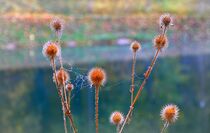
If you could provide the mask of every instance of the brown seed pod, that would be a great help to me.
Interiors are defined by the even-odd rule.
[[[116,111],[112,113],[110,117],[110,122],[113,124],[118,125],[123,123],[124,119],[124,117],[122,113],[118,111]]]
[[[154,47],[159,50],[163,50],[162,49],[167,47],[168,45],[168,40],[166,36],[164,35],[159,35],[155,37],[153,43],[154,43]]]
[[[56,76],[58,84],[59,86],[63,86],[69,79],[70,78],[68,73],[63,69],[61,68],[62,69],[58,70],[54,76],[54,79]],[[55,79],[54,80],[55,82]]]
[[[69,82],[66,86],[66,90],[68,91],[72,91],[74,89],[74,85],[70,83]]]
[[[52,20],[50,24],[50,26],[51,30],[55,32],[58,37],[61,37],[64,27],[64,21],[62,19],[56,18]]]
[[[136,51],[141,50],[141,44],[139,42],[135,41],[133,43],[132,41],[130,48],[133,52],[138,52]]]
[[[161,28],[163,26],[167,27],[171,24],[172,20],[171,15],[169,14],[165,14],[161,15],[160,19],[160,23],[159,21]]]

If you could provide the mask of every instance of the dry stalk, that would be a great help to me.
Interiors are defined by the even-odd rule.
[[[98,108],[99,94],[99,86],[95,86],[95,127],[96,133],[98,133]]]

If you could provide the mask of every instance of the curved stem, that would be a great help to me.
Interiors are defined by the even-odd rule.
[[[95,127],[96,133],[98,133],[98,108],[99,94],[99,86],[95,86]]]
[[[127,122],[130,115],[131,114],[135,104],[137,101],[145,85],[147,80],[149,77],[154,66],[157,59],[158,55],[160,51],[161,50],[157,50],[153,59],[149,68],[148,69],[145,74],[145,77],[136,95],[132,103],[128,112],[128,114],[127,114],[122,126],[121,127],[119,133],[122,133],[123,130],[125,125]]]

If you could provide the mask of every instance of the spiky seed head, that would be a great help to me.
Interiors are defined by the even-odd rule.
[[[116,111],[112,113],[110,117],[110,122],[115,125],[119,125],[123,123],[124,119],[124,115],[120,112],[118,111]]]
[[[135,41],[133,43],[132,41],[130,48],[133,52],[138,52],[136,51],[141,50],[141,44],[139,42]]]
[[[53,59],[60,54],[60,49],[58,45],[56,43],[48,41],[48,42],[43,45],[43,49],[42,52],[44,56],[50,59]]]
[[[96,67],[94,68],[93,68],[89,71],[88,75],[88,79],[92,86],[93,85],[97,87],[101,86],[102,85],[103,85],[106,80],[106,73],[105,72],[102,68]]]
[[[57,78],[58,86],[63,86],[70,78],[69,73],[68,75],[68,71],[67,73],[63,68],[60,68],[56,73],[54,76],[54,82],[56,77]]]
[[[68,91],[72,91],[74,89],[74,85],[70,83],[69,82],[66,86],[66,90]]]
[[[154,43],[154,47],[159,50],[164,49],[162,48],[167,48],[168,46],[168,40],[166,36],[164,35],[159,35],[155,37],[153,43]]]
[[[174,122],[178,119],[179,113],[179,109],[176,105],[170,104],[168,105],[167,105],[164,107],[163,108],[161,111],[160,115],[163,121],[164,120],[166,122],[170,123]]]
[[[160,16],[160,21],[159,19],[160,23],[159,21],[161,28],[163,26],[168,27],[172,22],[172,18],[170,14],[164,14]]]
[[[57,18],[56,18],[52,20],[50,24],[50,27],[52,31],[54,31],[59,38],[61,37],[64,27],[64,20]]]

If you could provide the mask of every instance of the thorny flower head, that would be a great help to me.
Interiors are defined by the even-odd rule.
[[[110,122],[115,125],[117,125],[122,124],[124,120],[124,116],[121,112],[117,111],[116,111],[112,113],[110,117]]]
[[[64,21],[62,19],[56,18],[52,20],[50,24],[50,26],[51,30],[55,32],[58,38],[59,38],[63,35],[62,34],[64,27]]]
[[[159,35],[155,37],[153,41],[154,45],[155,48],[159,50],[163,50],[161,49],[166,48],[168,47],[168,40],[166,36],[164,35]]]
[[[93,85],[97,87],[101,86],[102,85],[103,85],[106,80],[106,73],[105,72],[102,68],[96,67],[94,68],[93,68],[89,71],[88,75],[88,79],[92,86]]]
[[[135,41],[133,43],[132,41],[130,48],[133,52],[138,52],[136,51],[141,50],[141,44],[139,42]]]
[[[57,78],[58,87],[59,86],[63,86],[70,78],[69,73],[68,75],[68,71],[67,73],[63,68],[60,68],[56,73],[53,78],[54,78],[54,80],[55,82]]]
[[[179,115],[179,109],[176,105],[170,104],[168,105],[167,105],[164,107],[163,108],[161,111],[160,115],[163,121],[164,120],[166,122],[171,123],[176,121]]]
[[[48,42],[43,45],[43,49],[42,52],[44,56],[50,59],[54,59],[57,55],[58,57],[60,53],[60,48],[59,47],[56,43],[48,41]]]
[[[172,18],[170,14],[163,14],[162,16],[161,14],[159,21],[160,27],[164,27],[162,26],[167,27],[171,25],[172,25]]]

